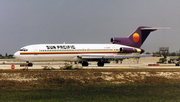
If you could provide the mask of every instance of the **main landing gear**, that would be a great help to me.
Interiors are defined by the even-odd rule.
[[[99,67],[103,67],[104,66],[104,62],[100,61],[97,63],[98,68]],[[88,66],[89,65],[87,61],[83,61],[82,64],[82,66]]]
[[[104,66],[104,62],[99,61],[98,64],[97,62],[98,67],[103,67]]]
[[[89,65],[87,61],[83,61],[82,64],[82,66],[88,66]]]

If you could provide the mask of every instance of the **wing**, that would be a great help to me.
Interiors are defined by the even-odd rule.
[[[76,57],[83,59],[104,59],[105,55],[79,55]]]
[[[141,55],[124,55],[110,56],[105,56],[105,59],[121,59],[130,58],[134,58],[147,57],[151,57],[151,55],[143,55],[139,54]]]
[[[98,55],[79,55],[78,58],[85,59],[93,60],[94,59],[121,59],[130,58],[134,58],[147,57],[151,57],[151,55],[147,55],[142,54],[138,55],[116,55],[112,56]]]

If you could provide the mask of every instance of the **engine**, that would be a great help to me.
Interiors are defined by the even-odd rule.
[[[110,40],[113,44],[116,43],[120,42],[120,38],[111,38]]]
[[[137,50],[133,48],[129,48],[121,47],[120,50],[120,52],[126,53],[130,53],[137,52]]]
[[[135,52],[133,53],[137,52],[141,54],[145,52],[143,49],[139,49],[131,48],[121,47],[120,50],[121,53],[131,53]]]
[[[132,41],[128,38],[111,38],[110,41],[114,44],[120,44],[124,45],[131,46],[133,45]]]

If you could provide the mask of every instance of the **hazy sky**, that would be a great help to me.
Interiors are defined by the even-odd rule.
[[[145,49],[146,52],[155,52],[159,50],[159,47],[169,47],[171,52],[178,51],[180,48],[180,1],[178,0],[0,0],[0,53],[5,55],[6,51],[9,54],[13,54],[22,47],[28,45],[32,44],[49,43],[56,43],[60,44],[64,42],[69,43],[111,43],[110,40],[111,37],[127,37],[139,26],[162,27],[171,27],[171,30],[159,30],[151,33],[141,48]]]

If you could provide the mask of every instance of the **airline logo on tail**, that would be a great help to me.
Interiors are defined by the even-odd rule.
[[[133,37],[134,42],[138,42],[140,39],[140,37],[138,33],[135,33],[134,32]]]

